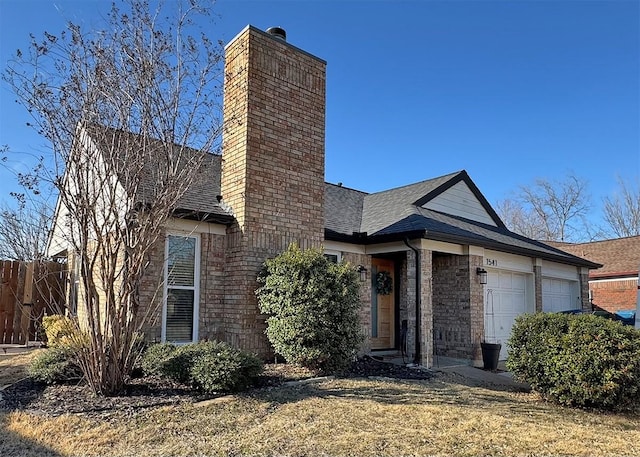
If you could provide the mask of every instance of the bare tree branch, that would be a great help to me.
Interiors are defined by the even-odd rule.
[[[619,237],[627,237],[640,235],[640,180],[636,180],[635,187],[632,183],[624,181],[622,178],[618,177],[618,192],[611,197],[604,197],[603,202],[604,219],[608,224],[610,229]]]
[[[534,239],[564,241],[577,241],[593,237],[592,231],[586,219],[592,207],[587,182],[570,173],[563,181],[550,181],[543,179],[537,179],[533,185],[520,187],[517,198],[504,200],[497,205],[497,212],[509,228],[515,232]]]
[[[114,3],[103,30],[86,30],[72,22],[59,36],[46,33],[39,42],[33,35],[30,48],[8,64],[4,78],[33,118],[32,124],[51,145],[50,155],[25,179],[32,187],[53,185],[59,194],[59,208],[51,244],[65,249],[73,264],[78,264],[80,286],[78,295],[84,311],[80,321],[89,341],[82,347],[80,361],[86,378],[96,393],[111,394],[121,390],[135,360],[138,339],[150,314],[149,303],[139,303],[138,288],[144,278],[147,261],[168,219],[189,187],[196,180],[202,179],[208,162],[207,155],[216,151],[221,131],[221,96],[223,51],[220,43],[211,41],[203,34],[194,35],[194,15],[209,15],[211,6],[205,1],[167,2],[152,10],[146,0],[129,0],[121,9]]]

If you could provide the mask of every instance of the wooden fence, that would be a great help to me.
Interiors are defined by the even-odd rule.
[[[41,322],[44,315],[63,313],[65,303],[66,265],[60,263],[47,261],[27,262],[5,260],[0,262],[1,283],[0,292],[0,344],[25,344],[30,341],[42,338]]]

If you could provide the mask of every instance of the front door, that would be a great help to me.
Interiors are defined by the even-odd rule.
[[[395,335],[394,331],[395,315],[395,266],[393,260],[385,259],[373,258],[371,279],[372,283],[371,312],[371,349],[392,349],[395,344]]]

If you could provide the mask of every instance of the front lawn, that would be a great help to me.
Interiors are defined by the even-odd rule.
[[[132,413],[129,409],[108,417],[73,415],[49,417],[27,410],[1,413],[0,455],[40,456],[45,455],[163,456],[238,455],[330,455],[392,456],[401,455],[510,456],[518,455],[537,456],[559,455],[596,456],[640,455],[640,416],[633,414],[613,414],[558,407],[541,401],[535,394],[500,391],[465,385],[465,380],[455,375],[441,374],[431,380],[337,379],[293,386],[266,387],[243,394],[217,398],[201,404],[182,404],[156,408],[142,408]]]

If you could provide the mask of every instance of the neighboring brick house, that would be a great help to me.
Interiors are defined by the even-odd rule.
[[[635,310],[637,305],[638,271],[640,267],[640,235],[622,238],[583,243],[551,243],[555,246],[567,252],[579,257],[602,264],[601,268],[589,271],[589,292],[593,310],[605,310],[612,313],[625,310]]]
[[[256,277],[265,259],[284,251],[290,243],[323,249],[337,260],[347,261],[368,273],[361,289],[361,322],[367,338],[362,352],[400,350],[405,327],[408,357],[430,367],[435,355],[463,358],[481,364],[480,341],[507,341],[515,316],[527,312],[588,307],[587,271],[600,265],[510,232],[464,170],[399,188],[371,194],[324,182],[325,62],[287,43],[283,38],[248,26],[226,46],[223,156],[211,156],[206,178],[177,205],[175,216],[167,223],[167,233],[150,258],[145,282],[140,289],[141,301],[153,302],[157,286],[163,291],[156,321],[147,331],[149,339],[180,342],[217,338],[266,356],[272,351],[264,334],[266,320],[259,313],[255,297]],[[180,252],[179,261],[189,263],[194,285],[187,295],[166,286],[167,271],[178,259],[171,253]],[[55,228],[49,250],[52,255],[65,248]],[[378,293],[377,278],[390,278],[392,287],[385,293]]]

